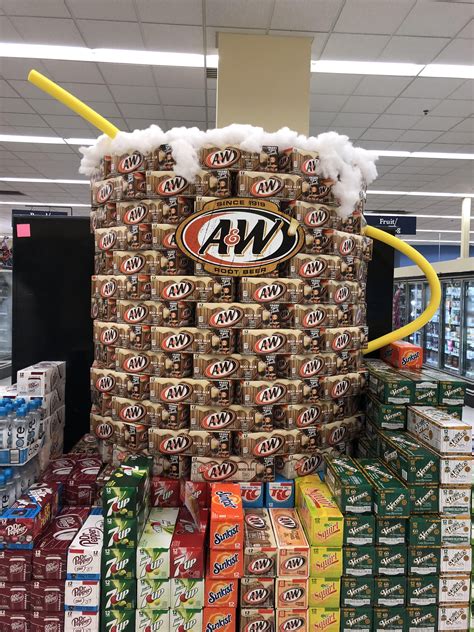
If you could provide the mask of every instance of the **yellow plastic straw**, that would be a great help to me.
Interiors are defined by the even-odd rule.
[[[364,232],[367,236],[385,243],[409,257],[425,274],[430,286],[431,292],[430,303],[421,315],[410,323],[397,330],[369,342],[364,354],[369,353],[398,339],[406,337],[423,326],[432,318],[439,306],[441,298],[441,288],[439,280],[435,271],[428,261],[417,251],[408,244],[389,234],[374,227],[366,226]],[[28,76],[29,81],[79,115],[111,138],[115,137],[119,129],[77,98],[43,75],[35,70],[31,70]],[[290,230],[296,232],[298,223],[292,222]]]
[[[406,255],[420,268],[425,275],[430,286],[430,302],[422,314],[413,321],[402,327],[385,335],[373,340],[368,343],[368,348],[362,353],[366,354],[376,350],[396,340],[401,339],[409,335],[425,325],[433,316],[438,308],[441,300],[441,286],[436,272],[429,262],[416,250],[408,244],[386,232],[371,226],[365,226],[364,235],[383,242]]]
[[[114,138],[120,130],[118,128],[80,100],[58,85],[40,73],[35,70],[30,70],[28,77],[28,81],[57,100],[83,118],[102,132],[112,138]]]

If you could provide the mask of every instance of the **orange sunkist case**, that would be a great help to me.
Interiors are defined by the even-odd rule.
[[[205,607],[203,610],[203,630],[219,630],[219,632],[236,632],[236,608],[232,609],[228,607]]]
[[[219,578],[232,578],[237,579],[243,577],[243,570],[244,566],[243,561],[244,557],[244,553],[242,549],[225,550],[221,549],[210,549],[206,578],[210,578],[214,579]]]
[[[244,539],[244,516],[240,486],[236,484],[213,484],[211,487],[211,507],[210,530],[210,548],[218,550],[242,550]]]
[[[204,597],[204,607],[220,608],[224,607],[229,608],[237,608],[239,601],[238,580],[229,578],[215,579],[206,576],[205,582]]]
[[[423,364],[423,352],[421,347],[405,341],[396,341],[386,346],[381,349],[381,358],[386,362],[397,368],[417,369],[421,369]]]

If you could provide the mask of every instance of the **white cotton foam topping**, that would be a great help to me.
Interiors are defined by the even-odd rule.
[[[90,177],[99,166],[101,160],[105,155],[130,153],[135,150],[145,154],[163,144],[169,144],[172,148],[173,156],[176,162],[174,171],[188,180],[193,180],[200,168],[198,153],[200,148],[207,145],[221,147],[232,145],[247,151],[260,152],[262,145],[276,145],[281,150],[292,147],[310,151],[318,151],[320,159],[319,175],[339,181],[334,187],[334,192],[341,202],[339,214],[344,217],[350,215],[359,199],[361,189],[372,182],[377,176],[375,164],[377,153],[354,147],[347,136],[340,135],[335,132],[322,133],[316,137],[307,137],[285,127],[273,133],[265,132],[263,128],[246,125],[235,124],[222,128],[211,129],[205,132],[195,128],[178,127],[164,132],[158,125],[153,125],[146,129],[130,132],[119,132],[113,140],[102,134],[93,146],[79,148],[83,155],[79,172]]]

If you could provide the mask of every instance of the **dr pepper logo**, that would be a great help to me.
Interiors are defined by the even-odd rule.
[[[202,210],[186,218],[178,227],[176,233],[176,242],[180,250],[186,255],[202,264],[207,272],[237,276],[261,276],[276,268],[277,264],[288,259],[300,250],[304,241],[304,231],[299,225],[294,232],[290,230],[291,218],[278,210],[277,205],[272,202],[247,198],[230,198],[228,199],[208,202]]]

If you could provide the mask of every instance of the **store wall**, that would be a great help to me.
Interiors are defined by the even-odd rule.
[[[417,245],[413,244],[413,247],[417,250],[430,262],[434,263],[440,261],[445,261],[459,258],[460,254],[460,246],[456,245],[445,245],[440,248],[437,244],[429,245]],[[406,256],[396,251],[395,254],[395,267],[404,267],[409,265],[413,265],[413,262]],[[474,246],[470,246],[470,257],[474,257]]]

